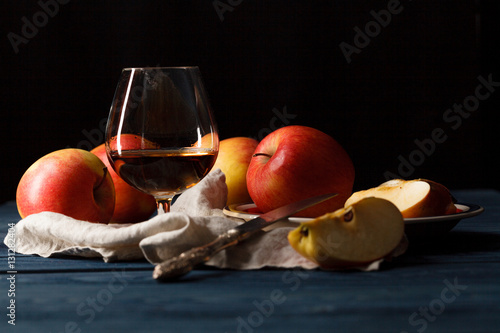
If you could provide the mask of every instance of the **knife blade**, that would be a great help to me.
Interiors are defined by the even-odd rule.
[[[260,230],[274,223],[284,219],[300,211],[329,199],[337,195],[332,193],[309,198],[286,205],[261,215],[247,222],[241,224],[227,231],[220,235],[211,242],[202,246],[193,248],[156,266],[153,273],[153,278],[159,281],[167,281],[175,279],[186,274],[190,271],[197,265],[207,261],[214,255],[227,247],[232,246],[251,236]]]

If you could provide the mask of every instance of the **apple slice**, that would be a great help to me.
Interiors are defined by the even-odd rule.
[[[398,208],[388,200],[370,197],[362,199],[351,206],[326,214],[311,221],[301,223],[299,227],[290,232],[288,236],[289,243],[300,254],[316,263],[322,268],[329,269],[347,268],[367,264],[389,255],[401,242],[404,236],[404,220]]]
[[[385,182],[377,187],[353,193],[349,199],[345,202],[345,208],[362,199],[368,197],[373,197],[382,198],[391,201],[401,212],[404,218],[409,218],[444,215],[456,212],[455,201],[446,187],[433,181],[423,179],[409,180],[396,179]]]

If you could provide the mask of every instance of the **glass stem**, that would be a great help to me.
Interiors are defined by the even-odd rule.
[[[156,201],[157,203],[158,215],[170,212],[171,203],[172,201],[172,197],[168,197],[170,198],[158,199]]]

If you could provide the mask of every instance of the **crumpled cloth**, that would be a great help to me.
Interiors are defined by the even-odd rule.
[[[33,254],[45,257],[78,256],[91,258],[100,257],[106,262],[123,261],[146,259],[153,264],[158,264],[194,247],[203,245],[210,242],[223,232],[245,222],[241,219],[226,217],[223,212],[227,196],[227,188],[224,174],[219,169],[208,174],[201,182],[178,197],[169,213],[157,215],[146,221],[134,224],[98,224],[74,219],[61,214],[50,212],[43,212],[31,215],[19,221],[13,229],[9,230],[13,235],[7,235],[3,243],[10,246],[15,236],[15,251],[22,254]],[[245,270],[267,267],[315,269],[317,265],[299,254],[288,244],[287,235],[294,227],[280,225],[274,228],[267,229],[236,245],[221,251],[205,264],[221,268]],[[379,260],[359,269],[366,270],[376,270],[383,260]]]

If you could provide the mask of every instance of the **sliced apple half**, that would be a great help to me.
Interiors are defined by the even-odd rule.
[[[326,269],[332,269],[345,268],[367,264],[387,256],[400,244],[404,236],[404,220],[398,208],[388,200],[370,197],[361,200],[348,207],[329,213],[310,221],[301,223],[298,227],[290,232],[288,236],[289,243],[298,253]]]
[[[404,218],[409,218],[435,216],[450,214],[456,212],[456,208],[454,204],[454,200],[448,189],[444,186],[436,182],[424,179],[409,180],[396,179],[385,182],[377,187],[353,193],[345,203],[345,208],[360,200],[367,197],[375,197],[385,199],[391,201],[401,212]]]

